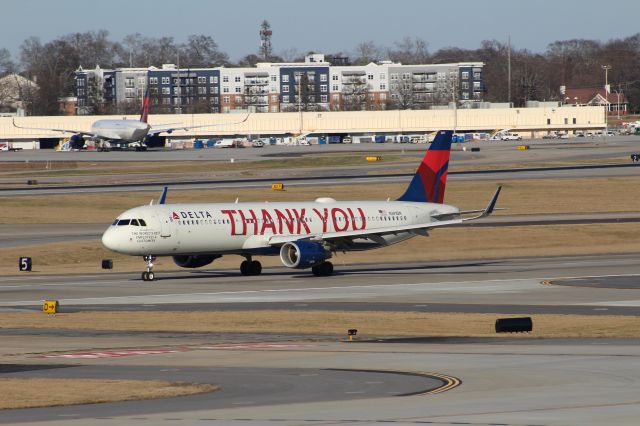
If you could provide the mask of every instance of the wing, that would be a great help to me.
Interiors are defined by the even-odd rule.
[[[269,244],[276,246],[289,242],[305,239],[312,241],[333,241],[342,239],[365,238],[381,240],[380,236],[405,232],[413,232],[418,235],[426,235],[426,231],[433,228],[460,224],[466,221],[477,219],[491,215],[495,209],[496,203],[501,190],[501,186],[499,186],[485,209],[478,211],[481,213],[471,218],[460,218],[445,220],[439,220],[434,216],[432,221],[423,223],[400,226],[395,226],[365,230],[348,231],[340,232],[328,232],[303,236],[272,236],[269,240]]]
[[[156,135],[160,133],[171,133],[178,130],[188,130],[198,128],[213,127],[240,124],[246,122],[251,114],[247,114],[243,120],[237,122],[216,124],[203,125],[193,126],[183,126],[175,125],[178,123],[170,124],[163,124],[151,126],[151,127],[148,133],[150,135]]]
[[[15,123],[15,119],[12,119],[12,123],[14,127],[21,129],[32,130],[55,131],[55,132],[70,133],[79,134],[85,136],[98,137],[107,137],[94,132],[89,132],[80,130],[68,129],[46,128],[32,127],[28,127],[20,126]]]

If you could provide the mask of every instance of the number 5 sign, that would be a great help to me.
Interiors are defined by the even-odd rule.
[[[31,271],[32,269],[32,259],[29,257],[20,257],[19,262],[19,270],[22,271]]]

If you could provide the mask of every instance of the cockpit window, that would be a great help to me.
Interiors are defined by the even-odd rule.
[[[140,226],[147,226],[145,221],[143,219],[139,219]]]
[[[134,226],[139,226],[138,221],[137,219],[132,219],[130,224]]]
[[[130,223],[130,219],[121,219],[123,220],[119,220],[118,225],[118,226],[122,226],[129,225]]]
[[[115,219],[113,223],[112,222],[112,226],[114,226],[118,224],[119,219]]]

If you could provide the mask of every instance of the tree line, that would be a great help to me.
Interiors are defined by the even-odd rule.
[[[640,111],[640,33],[628,37],[604,41],[580,39],[556,41],[548,45],[545,52],[539,53],[511,46],[506,41],[484,40],[476,50],[450,47],[429,51],[428,42],[419,38],[405,38],[385,47],[370,41],[361,42],[350,52],[337,52],[327,55],[328,59],[350,57],[350,64],[362,65],[383,60],[411,64],[470,62],[484,62],[485,92],[482,99],[491,102],[512,102],[516,106],[522,106],[528,101],[562,100],[559,87],[603,87],[605,79],[603,65],[610,65],[608,78],[612,91],[622,91],[627,95],[631,111]],[[98,65],[103,68],[159,66],[164,63],[179,63],[181,68],[253,66],[259,61],[296,62],[304,60],[304,54],[292,49],[285,50],[268,58],[263,58],[256,54],[248,54],[236,62],[231,61],[210,35],[190,35],[184,43],[177,43],[173,37],[147,37],[137,33],[126,36],[120,41],[111,40],[106,30],[73,33],[45,42],[35,37],[28,38],[20,45],[19,60],[14,60],[6,48],[0,48],[0,77],[12,73],[18,73],[37,82],[38,90],[25,95],[27,113],[31,115],[59,115],[58,98],[74,95],[74,73],[79,67],[92,68]],[[417,108],[416,103],[406,102],[406,94],[398,93],[395,98],[405,100],[389,106],[396,108]]]

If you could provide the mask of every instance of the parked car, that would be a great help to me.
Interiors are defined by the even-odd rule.
[[[258,139],[254,139],[256,140],[252,140],[252,145],[250,145],[254,148],[261,148],[265,145],[263,141]]]

